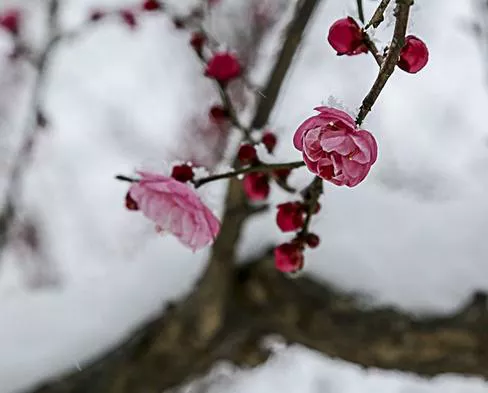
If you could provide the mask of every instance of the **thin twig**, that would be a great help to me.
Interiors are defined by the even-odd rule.
[[[380,4],[379,5],[375,11],[371,19],[366,25],[364,29],[366,30],[370,27],[372,26],[376,28],[383,22],[384,18],[384,14],[391,0],[381,0]]]
[[[305,237],[308,233],[311,222],[312,217],[317,208],[319,198],[323,191],[323,181],[321,177],[316,176],[312,182],[307,186],[303,192],[304,198],[304,202],[307,207],[305,219],[304,224],[301,231],[299,232],[298,237],[301,238]]]
[[[199,187],[207,183],[217,180],[229,178],[233,178],[243,174],[251,173],[256,172],[271,172],[276,170],[285,169],[292,169],[301,167],[306,164],[302,161],[295,162],[273,164],[263,164],[241,168],[234,171],[213,175],[203,178],[194,181],[195,187]]]
[[[358,16],[360,20],[364,25],[365,21],[364,10],[362,0],[357,0],[357,1]]]
[[[407,28],[409,14],[411,5],[413,4],[413,0],[396,0],[396,7],[395,11],[396,21],[393,36],[389,48],[388,53],[381,66],[378,76],[369,92],[364,99],[360,108],[359,113],[356,119],[356,123],[358,126],[362,124],[366,116],[372,108],[388,80],[393,73],[399,58],[400,52],[404,44],[405,36]]]
[[[381,67],[384,60],[378,49],[375,44],[370,37],[366,32],[363,32],[363,41],[373,56],[379,66]]]
[[[48,73],[47,68],[48,59],[60,41],[60,37],[58,33],[59,0],[51,0],[48,6],[48,43],[36,62],[37,74],[31,98],[30,107],[28,114],[28,119],[24,129],[21,145],[19,151],[15,156],[11,171],[7,181],[4,205],[0,214],[0,252],[3,251],[5,245],[8,240],[8,235],[12,222],[16,217],[16,211],[15,202],[18,197],[20,190],[22,175],[27,165],[33,148],[34,142],[40,128],[38,122],[39,114],[43,114],[41,106],[41,100]]]

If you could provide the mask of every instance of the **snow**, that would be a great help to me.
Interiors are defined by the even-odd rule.
[[[166,301],[185,294],[203,269],[208,250],[193,254],[171,237],[160,237],[142,216],[123,209],[123,197],[128,185],[112,180],[116,173],[130,174],[140,165],[163,168],[165,156],[190,117],[202,110],[201,104],[218,99],[187,44],[188,33],[174,30],[170,19],[150,16],[135,34],[113,21],[97,28],[79,40],[63,46],[53,61],[49,85],[46,94],[46,111],[50,114],[51,128],[41,139],[32,168],[25,182],[25,217],[34,217],[42,225],[44,245],[59,285],[35,290],[26,287],[22,256],[10,250],[2,257],[0,275],[0,384],[2,393],[16,392],[62,370],[80,368],[93,356],[115,344],[142,321],[154,315]],[[471,3],[452,0],[417,2],[411,29],[428,43],[431,54],[430,64],[416,76],[396,72],[363,126],[378,136],[380,157],[367,181],[355,189],[326,188],[322,213],[313,228],[322,237],[322,247],[306,254],[306,270],[342,289],[364,293],[374,304],[390,304],[417,313],[448,313],[458,308],[475,289],[488,290],[488,245],[484,239],[488,228],[486,190],[488,186],[487,131],[482,120],[488,101],[480,48],[461,22],[477,18]],[[354,10],[354,1],[326,0],[319,10],[272,117],[271,126],[281,133],[276,155],[286,161],[300,158],[290,143],[295,126],[313,113],[312,108],[334,97],[349,108],[357,108],[378,72],[372,57],[338,58],[325,43],[326,28],[334,20]],[[227,381],[212,384],[210,391],[255,392],[275,390],[290,392],[341,391],[488,392],[488,384],[477,379],[458,376],[442,376],[429,380],[397,372],[365,370],[294,345],[280,351],[264,365],[252,370],[235,370]],[[274,242],[282,242],[288,237],[278,232],[271,213],[248,222],[239,254],[245,258]],[[65,25],[75,26],[96,2],[85,0],[66,0]],[[206,190],[217,210],[222,186]],[[308,178],[304,169],[292,176],[294,184],[305,184]],[[277,202],[289,197],[274,189],[272,199]],[[120,5],[131,1],[107,0],[95,4]],[[39,2],[18,1],[37,11]],[[178,9],[192,1],[173,1]],[[1,112],[16,106],[1,102]],[[386,32],[379,30],[375,37],[384,39]],[[369,13],[375,2],[365,1]],[[17,128],[18,118],[8,122]]]
[[[288,347],[279,349],[264,365],[253,369],[243,369],[233,368],[227,364],[216,365],[214,370],[206,378],[186,387],[181,393],[195,393],[201,391],[209,393],[222,393],[226,392],[239,393],[266,393],[272,391],[288,393],[357,393],[383,393],[429,393],[442,392],[483,393],[487,391],[486,383],[479,378],[469,378],[450,375],[443,375],[429,380],[413,375],[402,373],[371,369],[365,370],[356,365],[325,357],[296,344]],[[198,391],[199,387],[206,387]]]

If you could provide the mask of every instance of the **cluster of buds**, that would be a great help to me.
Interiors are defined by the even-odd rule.
[[[270,191],[270,181],[272,178],[285,180],[291,172],[287,169],[280,169],[272,172],[251,172],[245,175],[243,181],[244,190],[248,198],[252,201],[263,201],[268,198]],[[238,158],[241,165],[245,165],[256,166],[261,164],[254,144],[248,143],[241,145],[238,151]],[[269,131],[265,131],[262,136],[260,141],[265,147],[269,154],[273,154],[277,142],[277,138],[275,134]]]
[[[315,248],[319,245],[320,241],[319,236],[308,231],[307,224],[307,215],[316,215],[320,210],[320,203],[307,200],[303,202],[299,201],[288,202],[277,205],[276,224],[282,232],[297,232],[294,238],[289,242],[284,243],[278,246],[274,249],[275,265],[278,270],[288,273],[295,273],[303,268],[304,258],[303,253],[306,247]]]
[[[366,33],[352,17],[348,17],[338,20],[329,28],[328,41],[337,53],[337,55],[343,55],[352,56],[368,52],[368,48],[366,44]],[[405,39],[404,45],[401,51],[399,59],[397,64],[399,68],[409,73],[416,73],[423,69],[428,62],[429,54],[426,44],[420,39],[413,35],[408,35]]]
[[[137,7],[133,8],[123,8],[115,11],[116,16],[117,14],[126,25],[131,29],[137,28],[138,24],[138,15],[142,13],[160,11],[162,11],[164,7],[162,2],[158,0],[143,0]],[[100,9],[95,9],[90,12],[89,19],[92,22],[96,22],[100,21],[109,15],[115,14],[112,10],[111,12]]]

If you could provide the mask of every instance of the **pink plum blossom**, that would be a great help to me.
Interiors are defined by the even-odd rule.
[[[206,205],[200,199],[192,187],[173,178],[149,172],[137,172],[141,177],[139,181],[133,183],[129,190],[129,195],[146,217],[155,222],[157,231],[169,232],[178,238],[181,243],[195,251],[213,242],[220,229],[220,222]]]
[[[322,106],[314,109],[321,113],[311,117],[301,124],[295,133],[293,142],[295,147],[303,153],[303,158],[309,170],[324,179],[340,186],[344,185],[352,187],[360,183],[366,176],[377,158],[377,145],[374,137],[370,132],[363,130],[358,130],[354,121],[347,113],[337,109]]]

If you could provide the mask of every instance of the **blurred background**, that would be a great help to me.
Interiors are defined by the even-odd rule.
[[[19,177],[18,220],[2,250],[0,264],[0,393],[20,392],[61,371],[82,367],[93,357],[114,346],[142,322],[154,317],[164,303],[188,293],[206,265],[208,249],[194,254],[171,237],[156,235],[150,222],[124,209],[123,199],[128,186],[113,180],[116,173],[130,174],[142,167],[164,170],[176,160],[189,160],[220,169],[219,159],[226,156],[226,130],[215,130],[208,118],[208,109],[220,100],[210,81],[203,77],[203,67],[188,44],[189,31],[175,27],[175,18],[188,14],[197,1],[170,0],[167,12],[143,15],[133,30],[116,18],[109,19],[60,44],[48,59],[40,101],[47,125],[37,132],[29,163]],[[366,305],[389,305],[416,315],[446,315],[459,309],[475,291],[488,291],[488,202],[488,130],[484,122],[488,100],[486,62],[488,8],[484,1],[416,0],[408,31],[424,39],[430,50],[430,64],[416,76],[396,71],[363,126],[379,140],[379,159],[366,182],[351,190],[326,185],[322,212],[311,228],[322,237],[321,248],[307,252],[305,271],[337,288],[362,294]],[[279,137],[275,160],[290,161],[301,159],[291,142],[294,130],[318,105],[334,103],[354,113],[376,77],[377,67],[371,56],[337,57],[326,41],[328,28],[337,18],[357,14],[355,0],[323,0],[311,21],[268,125]],[[253,371],[227,368],[206,389],[213,392],[282,391],[286,392],[415,391],[488,392],[488,385],[480,379],[446,375],[429,381],[398,372],[366,371],[297,346],[278,348],[272,360]],[[260,87],[281,42],[281,34],[293,7],[286,1],[220,0],[204,23],[220,42],[245,54],[251,83]],[[0,30],[0,191],[3,199],[8,193],[9,179],[23,140],[23,131],[31,113],[30,101],[37,76],[29,62],[12,60],[12,36]],[[37,51],[42,50],[48,34],[46,0],[0,0],[0,11],[14,7],[23,10],[22,37]],[[271,211],[247,222],[238,253],[243,261],[284,240]],[[114,9],[134,5],[130,0],[61,0],[61,31],[77,29],[95,9]],[[217,212],[221,211],[224,183],[205,188],[205,201]],[[384,24],[374,34],[379,43],[387,44],[394,20],[391,6]],[[270,23],[260,31],[255,6],[269,11]],[[310,179],[304,171],[295,171],[290,183],[302,187]],[[292,198],[275,188],[270,201],[277,203]],[[366,16],[371,14],[379,1],[364,0]],[[242,86],[234,86],[236,101],[247,99]]]

